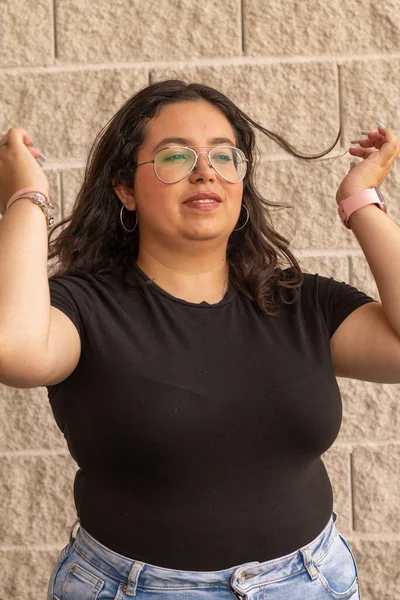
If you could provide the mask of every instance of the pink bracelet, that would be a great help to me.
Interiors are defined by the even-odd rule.
[[[8,209],[14,201],[22,196],[27,193],[34,192],[42,194],[45,199],[46,203],[53,207],[50,202],[49,196],[47,192],[43,188],[27,187],[29,188],[24,188],[15,193],[8,201],[6,208],[6,212]]]

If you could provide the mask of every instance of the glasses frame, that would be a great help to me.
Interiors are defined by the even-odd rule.
[[[158,180],[167,185],[172,185],[181,181],[190,175],[196,167],[199,157],[202,153],[207,156],[209,166],[223,179],[229,183],[236,184],[243,180],[247,172],[247,166],[248,160],[241,149],[233,146],[224,145],[218,146],[192,146],[192,147],[176,145],[177,146],[167,146],[157,151],[153,159],[148,161],[143,162],[136,165],[135,169],[140,166],[152,163],[154,172]],[[183,177],[172,183],[164,181],[157,175],[155,163],[157,154],[166,149],[172,149],[174,148],[180,148],[192,151],[196,157],[195,161],[189,172]],[[211,162],[210,153],[219,148],[229,148],[238,151],[242,156],[246,164],[246,168],[242,177],[235,182],[230,181],[220,174]],[[196,152],[193,148],[210,148],[209,152]]]

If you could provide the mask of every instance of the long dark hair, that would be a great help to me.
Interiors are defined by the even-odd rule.
[[[137,276],[131,265],[137,260],[139,248],[138,227],[130,234],[122,228],[119,217],[121,203],[113,189],[113,183],[132,187],[139,148],[145,140],[147,123],[167,105],[176,102],[206,100],[221,110],[235,130],[237,145],[248,159],[248,169],[243,184],[243,203],[249,211],[249,220],[244,228],[231,233],[227,248],[230,281],[236,289],[255,302],[264,313],[270,315],[276,314],[278,297],[289,303],[295,299],[297,288],[302,284],[302,273],[298,263],[288,247],[288,241],[274,229],[269,209],[278,205],[263,198],[257,190],[254,179],[254,170],[257,157],[254,129],[258,129],[295,157],[307,159],[319,158],[332,150],[338,141],[340,133],[332,146],[322,153],[310,156],[299,153],[283,138],[259,125],[242,111],[226,96],[213,88],[197,83],[188,83],[178,80],[168,80],[149,85],[129,99],[99,133],[90,151],[83,182],[70,215],[55,226],[49,236],[49,259],[52,263],[52,276],[64,275],[76,268],[94,274],[119,271],[125,283],[137,286]],[[57,238],[51,241],[52,236],[58,228],[63,228]]]

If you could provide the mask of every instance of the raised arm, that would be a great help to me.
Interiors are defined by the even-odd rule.
[[[13,387],[34,387],[65,378],[75,367],[79,359],[80,349],[79,335],[71,321],[59,311],[51,307],[47,271],[48,242],[46,218],[40,207],[27,198],[19,199],[5,211],[8,199],[19,190],[32,187],[48,190],[47,178],[35,159],[39,156],[38,150],[31,146],[32,140],[24,129],[12,129],[0,139],[0,211],[3,217],[0,223],[0,382]]]
[[[340,376],[386,383],[400,383],[400,228],[392,219],[375,205],[371,204],[356,211],[349,217],[349,224],[358,241],[373,274],[380,295],[381,303],[370,303],[359,308],[346,318],[332,337],[331,346],[332,356],[336,374]],[[392,167],[395,160],[400,152],[400,143],[391,131],[379,125],[378,131],[370,132],[366,139],[359,140],[358,147],[350,148],[350,154],[364,159],[343,180],[337,194],[337,204],[363,190],[380,186]]]

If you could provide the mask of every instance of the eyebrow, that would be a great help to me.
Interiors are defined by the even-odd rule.
[[[172,143],[181,145],[186,146],[191,146],[195,147],[188,138],[172,137],[166,137],[159,142],[153,149],[153,153],[160,148],[167,145]],[[224,137],[217,137],[210,140],[208,145],[213,146],[223,144],[227,144],[230,146],[237,146],[230,138]]]

